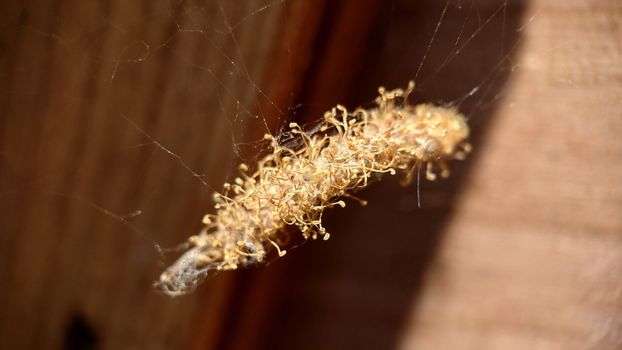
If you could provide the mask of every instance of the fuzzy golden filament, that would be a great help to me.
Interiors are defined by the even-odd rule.
[[[367,110],[359,109],[349,113],[345,107],[339,105],[325,113],[318,132],[307,132],[294,123],[290,124],[291,133],[300,141],[301,147],[294,148],[278,143],[270,134],[265,137],[271,141],[272,152],[259,161],[251,174],[246,164],[239,165],[240,175],[232,184],[225,183],[223,193],[214,193],[215,213],[204,216],[204,230],[188,239],[190,248],[174,263],[162,273],[156,285],[168,295],[179,295],[193,290],[201,279],[216,271],[231,270],[264,262],[270,252],[281,257],[286,253],[281,237],[286,226],[296,226],[305,239],[328,239],[330,235],[322,225],[322,213],[327,208],[346,205],[341,199],[363,188],[386,173],[405,172],[405,183],[410,182],[419,168],[423,167],[427,180],[434,180],[436,176],[447,177],[449,173],[447,161],[453,159],[463,159],[470,149],[467,139],[469,131],[465,118],[453,108],[435,106],[430,104],[408,105],[406,100],[415,85],[411,82],[406,90],[398,89],[390,91],[380,88],[375,108]]]

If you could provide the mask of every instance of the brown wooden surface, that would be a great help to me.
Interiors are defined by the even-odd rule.
[[[196,316],[206,314],[214,317],[203,329],[204,335],[217,334],[221,316],[225,314],[230,275],[214,281],[211,289],[184,299],[174,300],[154,292],[150,285],[163,267],[150,242],[155,241],[166,247],[174,246],[199,229],[201,215],[209,206],[212,190],[201,181],[217,189],[238,160],[231,140],[242,142],[247,129],[262,129],[264,124],[253,117],[265,97],[260,93],[267,64],[283,41],[280,28],[289,8],[276,5],[249,17],[264,5],[262,1],[218,2],[119,1],[104,3],[75,1],[55,2],[42,1],[29,3],[12,2],[2,4],[2,145],[0,230],[2,234],[0,274],[1,286],[0,349],[57,348],[79,346],[81,337],[103,349],[169,349],[183,347]],[[187,166],[206,176],[201,179],[193,176],[178,159],[155,145],[138,128],[182,158]],[[104,211],[126,217],[140,209],[143,214],[128,218],[129,226]],[[240,154],[256,153],[254,149],[240,145]]]
[[[0,4],[0,337],[0,349],[96,348],[114,349],[622,349],[622,106],[622,3],[612,0],[450,1],[437,29],[446,1],[287,1],[131,2],[8,2]],[[451,180],[421,185],[422,208],[417,208],[416,187],[402,188],[391,178],[360,194],[370,205],[329,211],[326,225],[333,237],[327,242],[311,242],[263,268],[217,275],[188,297],[172,299],[154,292],[150,284],[163,267],[150,242],[170,248],[200,228],[200,216],[210,208],[211,191],[219,188],[239,160],[250,162],[266,145],[256,141],[269,128],[273,133],[290,117],[307,122],[333,104],[370,105],[378,85],[400,86],[417,77],[416,101],[452,102],[471,117],[475,150],[465,163],[453,163]],[[177,155],[172,155],[154,144],[154,140]],[[186,167],[206,176],[198,179]]]

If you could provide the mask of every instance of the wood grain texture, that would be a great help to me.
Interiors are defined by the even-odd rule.
[[[258,1],[41,1],[0,3],[0,332],[0,349],[184,349],[622,349],[622,137],[622,4],[615,0],[447,1]],[[305,123],[336,103],[369,106],[379,85],[400,86],[417,77],[416,101],[452,102],[471,117],[475,150],[466,162],[452,165],[452,179],[421,186],[422,208],[417,208],[416,188],[401,188],[393,178],[360,194],[370,205],[329,211],[326,225],[333,237],[327,242],[311,242],[263,268],[217,275],[188,297],[173,299],[155,293],[150,284],[163,267],[151,242],[171,247],[199,229],[201,216],[210,208],[210,194],[226,180],[239,160],[251,162],[266,146],[257,141],[267,129],[274,132],[290,117]]]
[[[263,123],[254,118],[258,103],[269,97],[262,95],[264,76],[276,46],[283,42],[280,36],[286,6],[274,6],[258,12],[264,5],[260,0],[231,3],[220,2],[116,1],[112,2],[44,1],[24,3],[16,2],[2,4],[1,142],[0,209],[1,255],[0,349],[80,348],[86,346],[110,349],[167,349],[183,347],[192,321],[206,310],[223,310],[227,300],[228,276],[214,282],[212,291],[176,301],[154,292],[151,283],[163,267],[150,241],[160,242],[164,246],[174,246],[200,227],[200,218],[208,206],[213,189],[201,182],[218,187],[238,160],[233,142],[243,142],[246,129],[263,129]],[[218,322],[211,322],[203,332],[218,331]],[[196,177],[186,167],[205,175]]]
[[[558,2],[536,1],[528,7],[520,52],[513,64],[516,72],[482,143],[471,175],[465,185],[439,251],[425,275],[425,287],[417,304],[412,306],[409,321],[403,332],[400,348],[523,349],[622,349],[622,166],[622,143],[619,136],[622,129],[622,3],[613,1],[570,1]]]

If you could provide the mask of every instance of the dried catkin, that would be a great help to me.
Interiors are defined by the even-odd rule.
[[[199,281],[214,271],[231,270],[263,262],[271,251],[282,257],[285,253],[281,238],[285,226],[296,226],[305,239],[328,238],[329,234],[322,225],[322,214],[325,208],[346,205],[340,198],[348,197],[385,173],[395,174],[398,170],[406,173],[405,182],[410,182],[421,166],[425,166],[426,179],[434,180],[437,173],[444,177],[450,175],[446,162],[450,159],[463,159],[471,147],[466,141],[469,131],[465,118],[454,109],[426,104],[408,105],[406,100],[414,85],[412,81],[406,90],[398,89],[390,91],[380,88],[375,108],[368,110],[358,109],[350,113],[341,105],[325,113],[324,118],[316,132],[305,131],[295,123],[290,124],[291,132],[300,142],[301,147],[290,147],[278,143],[274,137],[265,135],[271,142],[272,152],[259,161],[254,172],[250,175],[245,164],[238,166],[241,174],[232,184],[225,183],[223,193],[214,194],[216,214],[207,214],[203,220],[205,227],[199,234],[189,238],[189,249],[172,265],[162,273],[156,285],[168,295],[179,295],[193,290]]]

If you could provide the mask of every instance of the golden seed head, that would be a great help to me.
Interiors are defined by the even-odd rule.
[[[466,142],[469,132],[465,118],[454,109],[427,104],[412,106],[403,103],[414,86],[411,82],[406,90],[398,89],[390,91],[380,88],[376,108],[369,110],[359,109],[350,115],[344,106],[339,105],[326,113],[319,129],[322,135],[306,134],[295,122],[289,125],[300,139],[302,148],[292,149],[277,144],[273,135],[265,135],[265,139],[272,141],[272,152],[259,161],[254,174],[235,179],[236,188],[231,198],[226,195],[214,195],[216,214],[204,217],[206,227],[203,233],[190,240],[195,244],[161,275],[158,286],[171,295],[179,295],[193,289],[199,281],[211,271],[231,270],[265,261],[270,251],[275,251],[278,256],[286,255],[278,234],[288,225],[296,226],[305,238],[330,237],[322,225],[323,209],[335,206],[345,207],[346,203],[339,199],[367,186],[370,179],[385,173],[396,174],[397,170],[411,170],[406,174],[409,181],[413,168],[427,164],[426,179],[436,179],[434,165],[439,165],[442,178],[450,174],[444,161],[464,156],[471,148]],[[239,170],[246,173],[248,167],[241,163]],[[224,190],[229,191],[232,186],[225,183]]]

